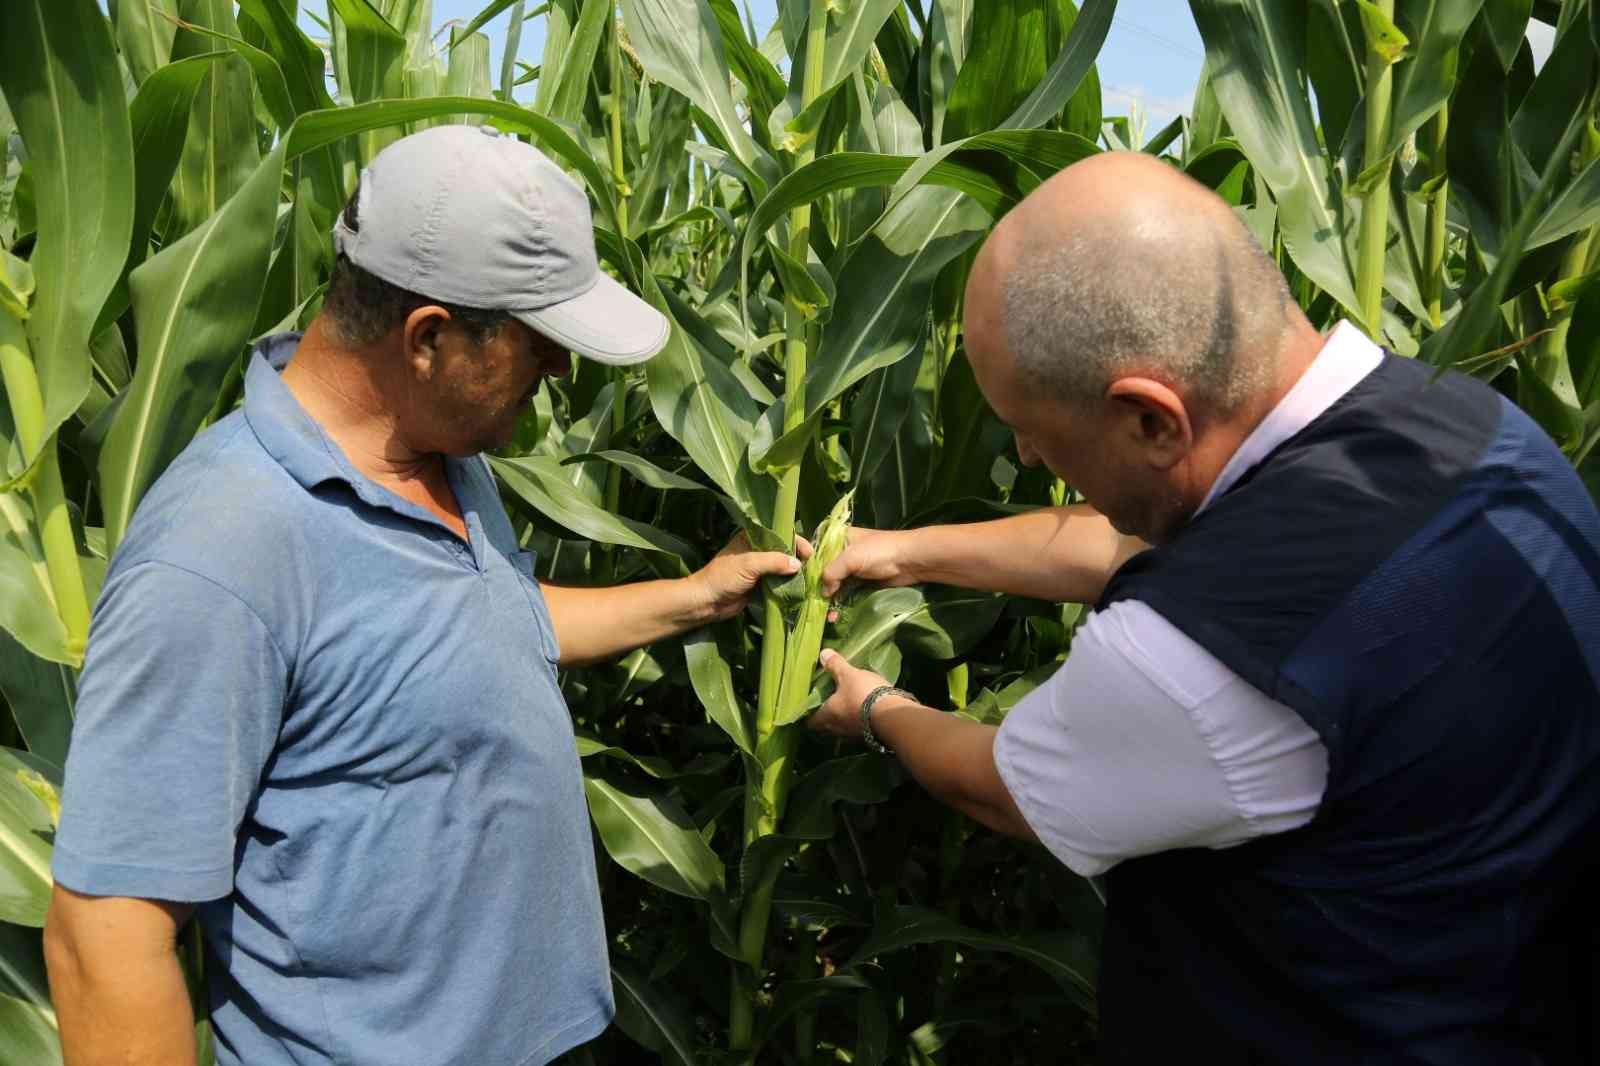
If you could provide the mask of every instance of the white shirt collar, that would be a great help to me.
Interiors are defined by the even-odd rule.
[[[1375,369],[1382,361],[1384,351],[1349,321],[1341,321],[1329,334],[1315,359],[1289,391],[1258,425],[1233,454],[1216,479],[1196,513],[1202,512],[1220,495],[1232,486],[1282,443],[1305,428]]]

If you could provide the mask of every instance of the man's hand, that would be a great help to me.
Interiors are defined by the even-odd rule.
[[[738,613],[749,600],[761,578],[771,574],[784,578],[800,570],[800,560],[780,552],[755,552],[741,533],[706,565],[686,578],[635,582],[609,587],[572,587],[541,583],[560,647],[560,664],[564,667],[584,665],[606,659]],[[811,545],[798,538],[797,550],[802,559],[810,555]]]
[[[695,587],[703,605],[704,617],[709,621],[724,619],[738,614],[746,605],[761,579],[769,575],[787,578],[801,570],[801,560],[810,554],[810,544],[802,538],[797,538],[798,558],[779,552],[758,552],[753,550],[745,534],[741,531],[708,563],[688,579]]]
[[[841,655],[830,649],[824,649],[819,660],[834,678],[836,689],[830,697],[808,720],[810,727],[818,731],[858,741],[864,737],[860,709],[865,699],[874,689],[889,683],[884,677],[870,671],[854,667]],[[874,713],[895,703],[910,703],[902,696],[884,696],[875,704]]]
[[[904,697],[887,694],[874,704],[871,718],[874,735],[897,756],[903,766],[938,800],[957,809],[990,828],[1023,839],[1036,839],[1001,779],[994,760],[995,727],[930,708]],[[835,651],[825,649],[820,660],[836,681],[836,691],[808,720],[813,730],[858,740],[863,738],[860,706],[873,689],[888,682],[874,672],[854,667]]]
[[[849,530],[847,546],[824,571],[822,577],[822,592],[833,597],[846,580],[856,579],[888,586],[904,586],[918,583],[919,579],[913,572],[910,542],[913,532],[905,530],[880,530],[852,525]]]

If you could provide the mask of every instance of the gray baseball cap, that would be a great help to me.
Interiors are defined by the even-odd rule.
[[[407,136],[383,149],[362,173],[358,204],[358,231],[348,228],[341,217],[334,230],[335,247],[355,265],[388,282],[430,298],[466,307],[507,311],[526,325],[578,354],[611,365],[628,365],[648,359],[664,346],[671,330],[667,318],[598,268],[589,203],[582,188],[539,151],[488,126],[445,125]]]

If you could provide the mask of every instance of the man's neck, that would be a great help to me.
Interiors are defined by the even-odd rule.
[[[1216,481],[1236,452],[1308,371],[1322,349],[1325,338],[1302,318],[1288,335],[1276,361],[1275,379],[1270,387],[1259,392],[1226,420],[1215,422],[1199,436],[1193,449],[1182,489],[1186,514],[1192,516],[1206,499]]]
[[[378,484],[395,487],[422,479],[431,480],[444,472],[440,454],[420,451],[407,444],[398,431],[398,426],[375,371],[376,361],[339,343],[318,319],[311,324],[281,375],[285,385],[358,471]]]

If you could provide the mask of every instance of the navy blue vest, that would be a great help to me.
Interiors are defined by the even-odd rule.
[[[1127,862],[1111,871],[1100,990],[1103,1061],[1154,1065],[1201,1056],[1237,1064],[1572,1064],[1594,1061],[1595,876],[1600,853],[1600,516],[1575,472],[1542,431],[1510,403],[1473,380],[1386,355],[1379,368],[1213,503],[1169,543],[1133,558],[1113,577],[1099,605],[1132,598],[1148,604],[1256,687],[1295,710],[1321,736],[1330,757],[1326,795],[1310,825],[1228,850],[1179,850]]]

